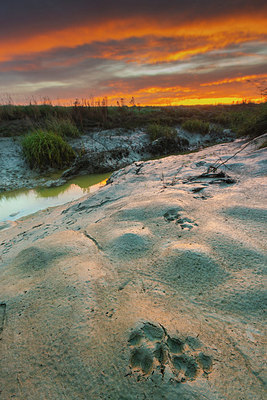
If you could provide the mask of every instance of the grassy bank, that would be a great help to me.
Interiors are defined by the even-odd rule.
[[[173,146],[177,144],[177,132],[175,127],[179,126],[184,130],[192,134],[197,133],[203,135],[210,134],[218,138],[222,137],[224,128],[231,129],[238,137],[247,135],[252,138],[267,132],[267,103],[263,104],[246,104],[226,106],[170,107],[109,107],[103,106],[97,107],[79,106],[67,107],[47,105],[29,105],[25,106],[5,105],[0,106],[0,137],[6,137],[23,136],[22,147],[25,158],[31,168],[45,169],[50,167],[59,168],[70,165],[76,155],[67,142],[67,137],[76,137],[93,129],[107,129],[118,128],[128,130],[142,127],[149,136],[152,143],[157,139],[162,138],[160,147],[155,150],[158,154],[168,154]]]
[[[246,135],[255,136],[263,133],[263,130],[267,131],[267,103],[262,104],[245,104],[231,105],[179,107],[99,107],[77,106],[69,107],[46,105],[28,105],[24,106],[8,105],[4,105],[0,106],[0,136],[19,136],[38,129],[46,129],[55,131],[62,136],[76,136],[80,133],[93,129],[110,129],[115,128],[132,129],[140,127],[148,127],[154,124],[161,126],[167,126],[172,127],[183,124],[184,128],[192,132],[199,128],[201,133],[208,132],[208,124],[219,124],[224,128],[232,129],[238,135]],[[65,126],[59,130],[59,125]]]

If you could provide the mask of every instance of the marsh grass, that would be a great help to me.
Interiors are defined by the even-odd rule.
[[[61,168],[66,165],[70,164],[75,157],[75,152],[67,142],[65,142],[63,138],[57,135],[52,132],[47,132],[40,129],[24,137],[22,141],[22,145],[23,153],[25,157],[27,162],[31,168],[43,169],[47,169],[49,167],[57,168]]]
[[[265,133],[267,133],[267,103],[263,104],[262,104],[257,108],[257,112],[251,113],[242,113],[241,118],[242,116],[242,120],[239,122],[239,126],[236,129],[237,135],[240,136],[248,136],[252,138],[259,136]],[[241,119],[239,115],[239,120]]]
[[[210,124],[201,120],[195,119],[190,119],[182,123],[181,128],[191,133],[200,133],[201,135],[205,135],[209,133],[210,131]]]
[[[151,141],[153,141],[159,138],[163,137],[169,139],[174,139],[177,135],[176,129],[172,127],[165,125],[161,125],[157,123],[153,123],[147,126],[147,134],[148,132]]]
[[[56,117],[52,117],[45,120],[45,126],[48,131],[53,132],[58,135],[62,137],[78,137],[80,136],[80,132],[76,125],[69,118],[67,119],[60,119]]]
[[[110,129],[121,128],[126,130],[147,127],[152,124],[156,124],[163,126],[175,127],[184,123],[190,124],[189,130],[192,126],[192,120],[202,121],[204,133],[207,129],[207,123],[211,124],[220,125],[224,128],[228,128],[238,135],[248,135],[252,136],[262,134],[262,130],[266,129],[266,111],[267,103],[259,104],[248,103],[231,105],[174,107],[155,107],[151,106],[143,107],[135,106],[131,107],[95,106],[81,105],[78,103],[74,106],[54,106],[50,104],[42,104],[16,105],[12,104],[0,105],[0,136],[16,136],[26,134],[29,130],[26,126],[33,126],[34,129],[40,128],[47,129],[46,122],[54,119],[59,120],[65,120],[77,127],[81,131],[89,131],[93,129]],[[194,129],[202,129],[199,124],[194,126]]]

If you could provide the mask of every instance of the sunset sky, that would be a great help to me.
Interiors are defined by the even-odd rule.
[[[72,104],[75,98],[98,99],[107,96],[110,106],[123,96],[127,105],[133,95],[136,102],[142,105],[177,105],[230,103],[245,100],[261,101],[261,88],[267,87],[267,2],[262,0],[130,0],[10,0],[0,5],[0,103],[6,103],[10,95],[15,103],[28,103],[33,100],[40,101],[47,96],[56,104]]]

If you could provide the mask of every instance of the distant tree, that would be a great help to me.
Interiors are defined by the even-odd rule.
[[[74,102],[74,107],[76,107],[80,106],[80,102],[78,98],[76,98]]]
[[[45,105],[52,105],[52,103],[49,97],[48,96],[44,96],[43,99],[43,100],[42,104]]]
[[[102,107],[107,107],[108,103],[108,100],[106,95],[102,100]]]
[[[136,98],[132,97],[129,104],[132,106],[135,106],[135,99]]]
[[[264,101],[267,102],[267,87],[263,88],[261,90],[261,96],[262,96]]]

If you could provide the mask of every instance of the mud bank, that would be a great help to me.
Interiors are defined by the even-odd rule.
[[[126,166],[136,161],[147,159],[152,157],[196,149],[211,142],[218,142],[228,140],[232,140],[232,136],[230,132],[226,130],[222,138],[217,137],[215,133],[205,136],[197,134],[192,135],[177,129],[177,138],[173,140],[160,139],[151,143],[147,134],[143,130],[131,131],[117,130],[111,130],[90,132],[76,139],[68,139],[69,142],[76,152],[77,157],[73,165],[64,172],[55,170],[37,171],[31,170],[24,160],[20,144],[21,137],[7,138],[0,138],[0,163],[1,167],[0,188],[0,192],[24,188],[60,186],[65,183],[74,176],[86,174],[93,174],[111,172]]]

